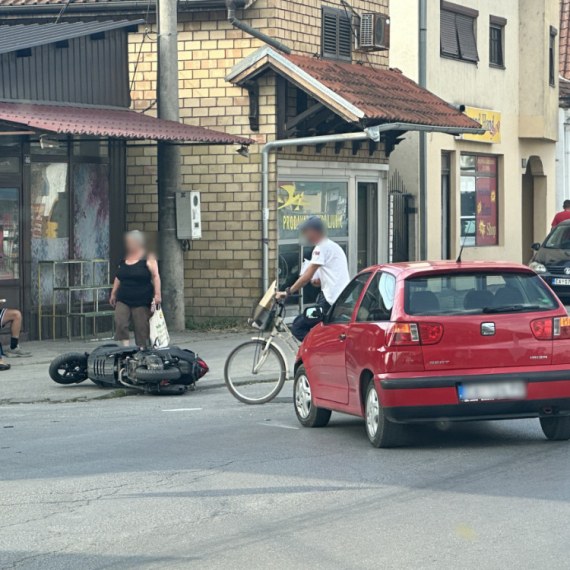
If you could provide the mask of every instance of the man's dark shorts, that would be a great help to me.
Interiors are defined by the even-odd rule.
[[[321,322],[321,319],[308,319],[301,313],[294,321],[291,326],[291,332],[299,341],[303,341],[306,336],[312,328]],[[331,306],[320,292],[316,302],[316,306],[321,307],[324,315],[328,312]]]

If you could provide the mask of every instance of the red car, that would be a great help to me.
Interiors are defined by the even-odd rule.
[[[375,447],[392,447],[402,443],[402,424],[420,422],[539,418],[544,434],[551,440],[570,440],[570,319],[563,305],[539,276],[527,267],[516,264],[485,262],[418,262],[377,266],[363,271],[352,280],[321,323],[314,328],[301,345],[295,366],[294,400],[296,413],[301,424],[307,427],[321,427],[327,424],[333,410],[365,418],[367,435]]]

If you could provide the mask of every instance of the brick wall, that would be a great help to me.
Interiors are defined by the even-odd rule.
[[[248,317],[254,303],[261,295],[261,146],[276,137],[275,76],[267,73],[260,81],[260,130],[253,134],[249,127],[249,102],[246,90],[228,83],[224,79],[231,67],[264,44],[231,27],[223,11],[184,13],[179,14],[179,77],[181,121],[255,139],[258,144],[251,146],[249,160],[238,155],[235,147],[211,146],[182,146],[182,189],[202,191],[203,239],[193,242],[191,251],[185,253],[185,278],[187,314],[190,318]],[[312,54],[320,50],[321,2],[314,0],[257,0],[251,7],[239,15],[244,21],[293,47],[296,53]],[[130,229],[157,231],[156,149],[152,146],[133,144],[127,150],[127,221]],[[153,27],[148,33],[131,34],[129,40],[130,71],[133,82],[133,108],[155,115],[156,111],[156,35]],[[370,157],[366,145],[355,157],[348,147],[336,155],[332,146],[317,153],[315,148],[305,147],[300,154],[291,148],[279,155],[298,159],[366,162],[383,160],[380,152]],[[272,155],[270,165],[270,261],[275,270],[270,272],[270,279],[276,275],[277,221],[277,192],[275,176],[276,156]],[[374,2],[361,0],[352,3],[358,11],[387,11],[387,0]],[[370,63],[380,66],[388,65],[386,54],[378,52],[367,56]]]

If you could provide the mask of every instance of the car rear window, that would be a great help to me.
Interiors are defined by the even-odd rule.
[[[478,273],[458,273],[423,276],[410,278],[405,281],[405,311],[408,315],[425,316],[445,316],[510,313],[555,310],[558,306],[558,302],[539,276],[525,273]]]

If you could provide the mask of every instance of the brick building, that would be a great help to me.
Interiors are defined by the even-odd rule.
[[[254,139],[248,158],[225,146],[182,146],[182,189],[202,191],[203,239],[193,242],[185,255],[185,291],[189,318],[246,317],[267,283],[277,278],[284,287],[297,277],[301,261],[311,253],[299,243],[296,226],[307,214],[322,214],[329,226],[329,235],[346,249],[352,274],[371,263],[388,260],[389,232],[387,173],[389,155],[404,133],[411,130],[438,131],[453,134],[480,129],[479,125],[388,66],[387,35],[368,38],[378,49],[359,49],[363,42],[362,15],[371,14],[379,27],[387,24],[388,0],[328,0],[259,0],[238,3],[238,19],[290,47],[293,54],[283,54],[230,24],[224,1],[182,0],[179,4],[179,66],[180,118],[185,123]],[[147,22],[128,35],[129,69],[133,110],[151,115],[155,113],[157,60],[153,2],[145,6],[125,0],[68,3],[62,18],[100,19],[103,13],[124,18],[143,17]],[[158,230],[156,145],[131,142],[126,146],[126,226],[153,232]],[[49,0],[40,6],[0,0],[0,17],[34,20],[60,11],[62,5]],[[262,182],[262,150],[265,144],[276,139],[289,141],[269,153],[267,205]],[[330,136],[327,143],[307,138]],[[316,293],[307,289],[305,301]]]

